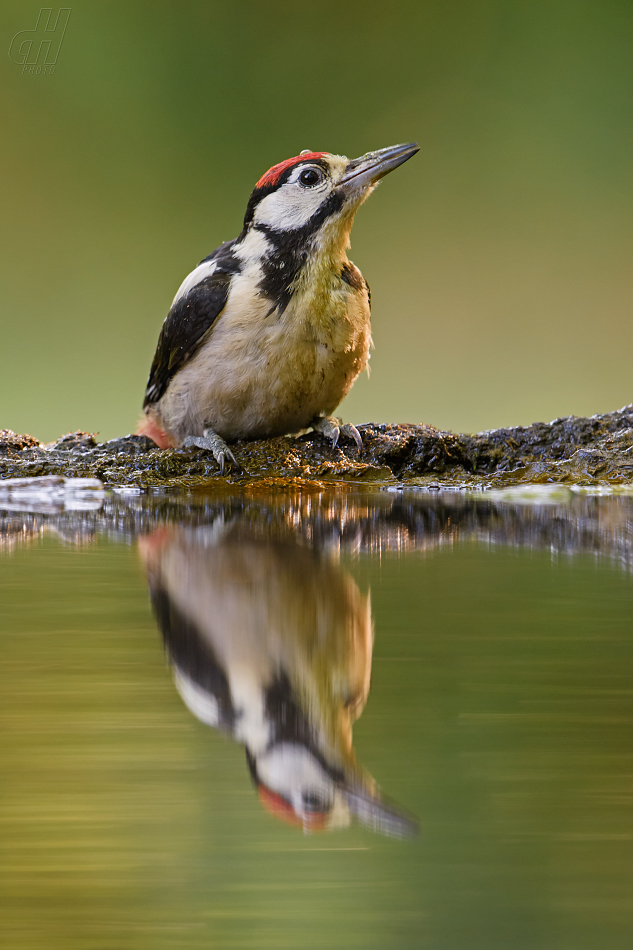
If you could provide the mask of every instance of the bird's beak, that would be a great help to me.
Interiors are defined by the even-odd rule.
[[[375,184],[388,173],[411,158],[420,149],[416,142],[394,146],[371,152],[349,162],[337,186],[344,185],[346,190],[354,191],[361,190],[370,185]]]
[[[419,830],[417,821],[402,810],[382,799],[378,793],[370,791],[357,785],[352,785],[343,789],[347,805],[351,813],[356,816],[360,823],[385,836],[403,838],[416,836]]]

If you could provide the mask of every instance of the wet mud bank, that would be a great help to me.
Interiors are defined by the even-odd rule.
[[[244,472],[221,475],[212,454],[197,448],[161,450],[147,437],[131,435],[99,444],[93,434],[73,432],[48,445],[29,437],[0,429],[0,482],[6,478],[58,475],[73,478],[99,478],[106,487],[167,488],[193,489],[204,486],[245,485],[256,483],[343,482],[377,487],[464,488],[499,488],[530,483],[600,486],[633,485],[633,403],[617,411],[587,418],[570,416],[545,423],[492,430],[470,435],[439,430],[429,425],[369,424],[358,426],[365,448],[360,455],[352,442],[343,441],[334,449],[317,433],[233,444],[232,449]]]

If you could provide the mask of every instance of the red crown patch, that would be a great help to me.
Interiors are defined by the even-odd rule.
[[[297,163],[321,158],[328,154],[324,152],[307,152],[300,155],[288,159],[271,167],[259,180],[256,185],[256,188],[267,186],[275,185],[283,172]]]

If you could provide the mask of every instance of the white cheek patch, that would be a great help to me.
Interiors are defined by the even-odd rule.
[[[267,787],[283,796],[296,806],[300,806],[302,791],[317,792],[326,802],[334,797],[334,784],[318,762],[304,747],[290,743],[282,743],[257,759],[257,771],[260,778]]]
[[[217,261],[201,262],[185,279],[178,290],[171,306],[173,307],[176,302],[190,291],[196,285],[206,278],[211,276],[215,271],[217,267]]]
[[[283,230],[292,230],[300,228],[307,223],[326,198],[330,188],[327,183],[310,189],[304,188],[297,184],[288,182],[276,191],[262,199],[257,207],[254,218],[255,224],[263,224],[274,229]]]

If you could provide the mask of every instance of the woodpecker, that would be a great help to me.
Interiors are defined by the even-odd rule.
[[[346,826],[353,816],[373,829],[392,836],[415,834],[416,824],[382,799],[372,779],[357,763],[352,744],[352,723],[362,712],[369,693],[373,632],[369,595],[362,595],[353,579],[330,558],[290,538],[263,538],[252,525],[218,519],[213,525],[194,528],[162,528],[138,541],[153,606],[179,694],[190,712],[204,724],[219,729],[244,746],[249,770],[263,806],[273,815],[308,832]]]
[[[358,268],[348,259],[349,237],[356,211],[383,177],[419,151],[416,143],[384,148],[350,161],[344,156],[306,150],[270,168],[258,181],[248,201],[242,232],[236,239],[223,243],[197,266],[181,284],[160,333],[143,404],[145,416],[138,431],[151,437],[160,446],[198,446],[212,452],[223,473],[226,460],[238,467],[227,442],[297,433],[311,427],[336,445],[340,434],[353,439],[361,452],[363,443],[355,425],[343,425],[331,415],[367,364],[371,343],[369,287]]]

